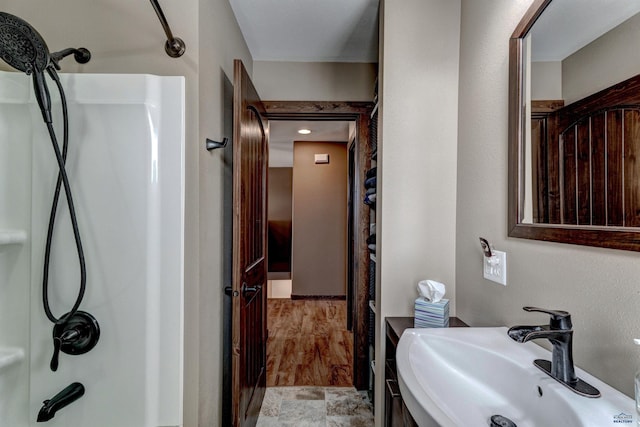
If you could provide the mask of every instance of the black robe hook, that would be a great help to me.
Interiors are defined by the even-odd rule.
[[[222,142],[215,141],[208,138],[206,140],[206,149],[209,151],[220,148],[222,148],[226,147],[228,142],[228,138],[224,137],[222,141]]]

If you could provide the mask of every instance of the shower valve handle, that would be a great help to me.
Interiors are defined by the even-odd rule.
[[[61,336],[55,336],[53,340],[54,340],[54,351],[50,365],[51,370],[55,372],[57,370],[59,363],[59,354],[62,346],[64,345],[70,344],[77,340],[81,337],[82,332],[77,326],[76,328],[68,329],[63,332]]]
[[[79,355],[87,352],[94,348],[98,341],[100,336],[100,328],[95,318],[89,313],[82,311],[78,311],[69,316],[69,312],[65,315],[67,319],[64,323],[56,324],[53,329],[54,353],[51,362],[50,367],[52,371],[56,371],[58,367],[58,363],[60,352],[72,355]]]
[[[60,349],[62,342],[61,338],[56,337],[53,341],[54,341],[54,351],[50,364],[50,369],[55,372],[58,368],[59,362],[59,357]]]

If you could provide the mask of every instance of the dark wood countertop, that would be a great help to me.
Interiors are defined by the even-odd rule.
[[[387,336],[396,347],[400,337],[405,329],[412,328],[414,327],[414,317],[386,317],[387,327]],[[449,327],[468,327],[468,325],[457,317],[450,317],[449,323]]]

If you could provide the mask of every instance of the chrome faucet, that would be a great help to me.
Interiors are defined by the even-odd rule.
[[[599,397],[600,393],[597,389],[580,379],[576,375],[573,361],[572,348],[573,331],[570,312],[558,310],[550,310],[533,307],[522,307],[526,312],[542,312],[550,315],[550,324],[537,326],[514,326],[508,330],[508,336],[518,342],[523,343],[535,339],[544,338],[549,340],[552,345],[552,362],[540,359],[534,360],[534,365],[576,393],[588,397]]]

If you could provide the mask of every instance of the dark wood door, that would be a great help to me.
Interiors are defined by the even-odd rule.
[[[234,130],[233,261],[232,363],[233,413],[234,426],[241,427],[256,425],[266,386],[266,242],[267,224],[266,195],[268,130],[262,103],[241,61],[234,60]]]

